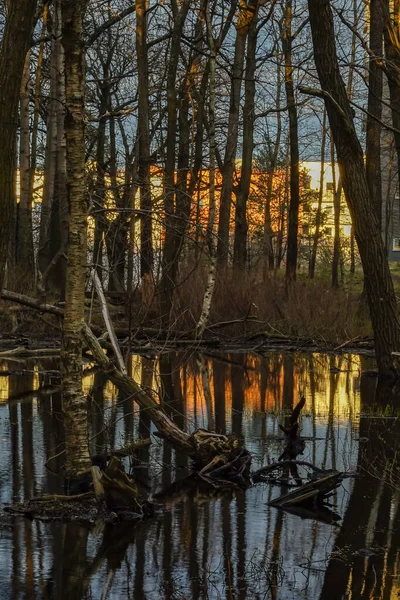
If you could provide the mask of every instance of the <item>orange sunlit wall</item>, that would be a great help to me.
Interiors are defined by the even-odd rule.
[[[271,175],[265,172],[253,171],[248,202],[247,211],[249,233],[250,237],[258,230],[262,230],[264,223],[265,202],[268,194],[269,178],[271,177],[271,223],[273,231],[277,231],[280,227],[281,208],[287,200],[287,174],[283,171],[277,171]],[[204,229],[207,225],[209,210],[209,193],[210,175],[209,170],[205,169],[200,172],[199,180],[195,194],[191,214],[192,229],[198,224]],[[215,223],[218,224],[218,217],[223,176],[220,171],[216,169],[215,178],[215,192],[216,210]],[[241,171],[237,169],[234,175],[234,186],[239,186]],[[231,210],[231,229],[233,233],[235,212],[234,208],[235,198],[233,194],[233,210]]]

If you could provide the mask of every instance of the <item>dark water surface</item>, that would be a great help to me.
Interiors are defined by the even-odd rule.
[[[211,372],[211,405],[206,401],[197,363],[193,357],[163,356],[160,362],[133,356],[131,368],[134,378],[163,396],[166,408],[180,426],[192,430],[201,427],[243,435],[254,457],[253,470],[277,459],[282,450],[278,428],[303,392],[307,399],[301,420],[302,433],[307,439],[302,459],[326,469],[333,468],[351,474],[332,496],[329,509],[323,514],[291,514],[269,506],[269,500],[288,491],[288,485],[259,484],[244,492],[226,493],[189,489],[181,482],[189,472],[188,460],[154,437],[150,450],[141,451],[141,465],[127,465],[146,493],[155,496],[163,509],[154,517],[137,524],[95,525],[51,523],[0,517],[0,599],[169,599],[336,599],[394,599],[400,597],[400,419],[400,393],[380,387],[367,371],[372,365],[356,355],[335,356],[274,353],[263,357],[241,354],[207,359]],[[63,493],[63,427],[57,375],[43,372],[58,369],[56,361],[1,363],[0,369],[25,371],[0,377],[0,501],[2,505],[45,493]],[[155,430],[131,399],[122,398],[111,384],[88,366],[82,385],[88,395],[91,453],[124,445]]]

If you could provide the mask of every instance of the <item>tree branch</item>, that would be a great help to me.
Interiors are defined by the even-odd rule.
[[[88,47],[92,45],[105,31],[115,24],[121,21],[127,16],[131,14],[135,11],[136,7],[136,3],[133,3],[124,10],[118,14],[111,17],[95,30],[92,34],[87,40],[85,45]]]

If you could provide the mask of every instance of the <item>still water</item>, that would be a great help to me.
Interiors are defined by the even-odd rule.
[[[142,522],[115,525],[71,523],[49,523],[0,517],[0,599],[113,599],[183,600],[212,599],[394,599],[400,597],[400,420],[395,416],[400,410],[400,392],[381,388],[368,371],[372,366],[367,359],[352,355],[335,356],[275,353],[263,356],[241,354],[207,357],[211,403],[206,396],[195,356],[163,355],[158,361],[132,356],[131,375],[161,397],[167,411],[181,427],[191,430],[201,427],[242,435],[253,456],[253,470],[277,459],[283,448],[278,428],[303,392],[307,400],[301,419],[302,434],[307,440],[302,458],[320,467],[338,469],[349,474],[331,498],[329,508],[324,515],[291,514],[269,506],[269,500],[288,491],[288,484],[261,483],[244,492],[220,493],[189,488],[181,482],[189,472],[188,460],[154,436],[152,446],[140,453],[140,464],[126,464],[145,493],[161,505],[157,515]],[[2,505],[41,494],[63,492],[63,424],[56,361],[1,363],[0,370],[0,501]],[[103,376],[86,364],[82,387],[88,398],[91,453],[117,447],[153,433],[153,427],[131,398],[123,398]]]

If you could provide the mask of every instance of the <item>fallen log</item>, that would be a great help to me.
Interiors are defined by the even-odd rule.
[[[299,487],[295,490],[270,501],[269,505],[284,507],[311,502],[312,503],[322,502],[329,494],[341,484],[343,477],[343,473],[336,471],[330,472],[322,477],[312,482],[307,483]]]
[[[60,356],[60,348],[45,348],[29,349],[21,346],[13,349],[10,349],[0,352],[0,358],[4,358],[16,356],[27,357],[43,357]]]

